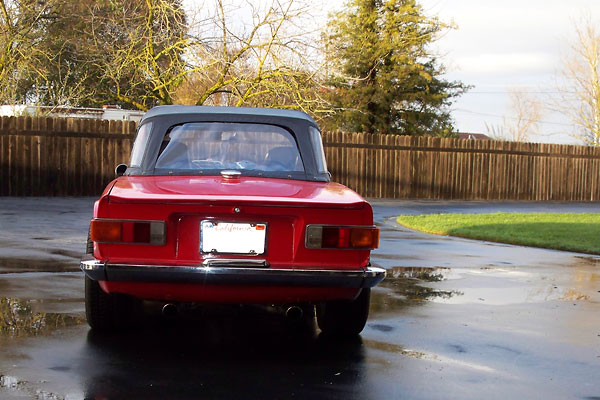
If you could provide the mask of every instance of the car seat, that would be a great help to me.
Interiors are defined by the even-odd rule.
[[[279,147],[275,147],[269,150],[265,156],[265,165],[271,170],[294,171],[300,171],[301,169],[299,161],[299,155],[298,150],[290,146],[281,146]]]

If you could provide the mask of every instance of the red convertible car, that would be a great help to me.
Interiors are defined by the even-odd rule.
[[[214,303],[279,305],[291,315],[314,315],[315,305],[318,325],[325,334],[356,335],[362,331],[368,316],[371,289],[385,277],[385,270],[370,266],[370,251],[378,246],[379,230],[373,224],[372,208],[367,201],[345,186],[330,182],[318,126],[307,114],[296,111],[273,109],[182,106],[161,106],[150,110],[140,122],[129,165],[117,167],[117,178],[108,185],[95,205],[86,255],[80,263],[85,275],[86,314],[89,325],[96,330],[118,330],[127,324],[133,303],[143,300],[163,301],[165,310],[175,310],[184,303]]]

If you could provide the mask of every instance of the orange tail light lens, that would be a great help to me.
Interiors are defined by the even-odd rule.
[[[379,229],[373,226],[342,226],[320,225],[308,225],[306,231],[305,244],[307,248],[318,249],[324,248],[335,249],[359,249],[364,250],[377,248],[379,241]]]
[[[91,240],[95,242],[121,242],[121,221],[107,220],[102,220],[96,219],[91,221],[90,232],[91,236]]]
[[[131,243],[140,244],[163,245],[165,242],[165,221],[146,221],[124,220],[102,219],[92,219],[90,227],[91,240],[95,242],[108,243]]]
[[[367,248],[374,249],[378,248],[379,238],[379,228],[355,228],[351,229],[350,236],[350,244],[352,248]]]

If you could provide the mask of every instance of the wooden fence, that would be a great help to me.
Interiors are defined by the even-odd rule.
[[[600,149],[581,146],[519,143],[481,140],[431,138],[388,135],[325,133],[323,137],[328,164],[334,180],[350,187],[366,197],[432,199],[531,200],[594,201],[600,200]],[[0,195],[21,196],[63,196],[98,195],[114,176],[114,167],[120,163],[127,163],[135,129],[134,122],[20,117],[1,117],[0,122]]]
[[[335,180],[348,186],[367,197],[391,198],[500,200],[537,200],[596,201],[600,199],[600,148],[583,146],[507,142],[488,140],[454,139],[389,135],[326,133],[323,138],[329,167]]]
[[[1,117],[0,122],[0,195],[19,196],[66,196],[99,195],[107,183],[114,178],[114,169],[117,164],[128,160],[136,125],[134,122],[120,121],[107,121],[87,119],[30,117]]]

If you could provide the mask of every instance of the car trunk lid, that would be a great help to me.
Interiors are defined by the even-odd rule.
[[[236,203],[243,202],[247,204],[266,205],[315,206],[342,208],[362,208],[366,201],[353,191],[340,184],[328,182],[315,182],[287,179],[279,179],[259,177],[240,177],[236,179],[230,179],[220,176],[132,176],[118,178],[110,192],[109,201],[119,203],[192,203],[196,204],[223,203]]]

